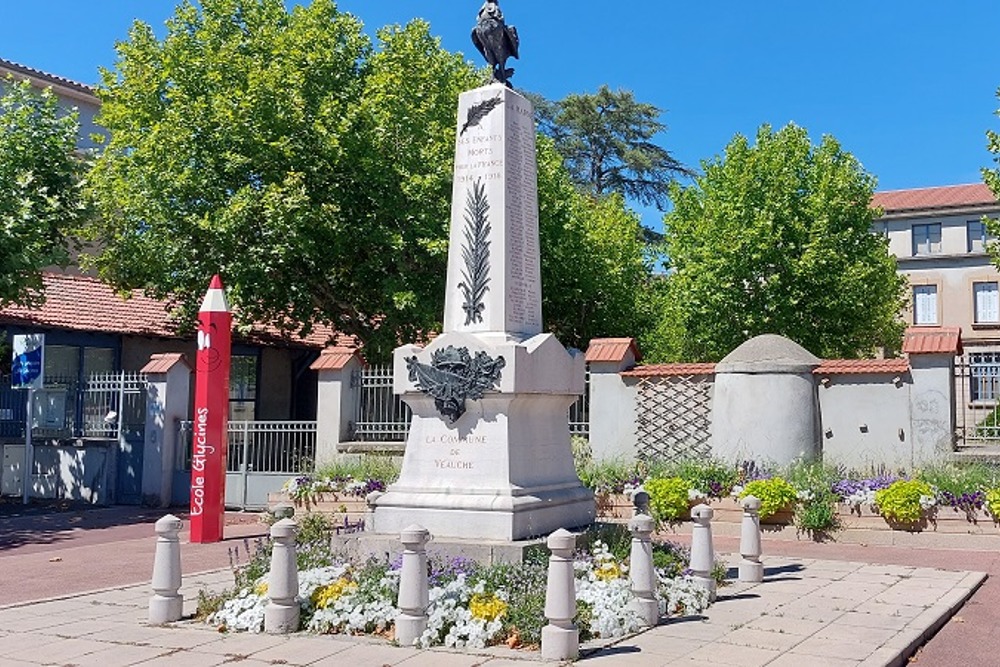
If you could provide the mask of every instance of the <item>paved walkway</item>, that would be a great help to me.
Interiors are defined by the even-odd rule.
[[[786,557],[767,557],[764,583],[757,585],[736,584],[722,588],[717,602],[700,618],[675,619],[640,634],[612,643],[585,645],[583,664],[635,667],[675,665],[703,666],[842,667],[902,665],[918,646],[956,611],[984,580],[985,574],[917,567]],[[398,648],[379,640],[299,634],[288,637],[220,633],[203,624],[187,620],[165,627],[150,627],[145,623],[150,590],[147,583],[53,600],[0,607],[0,667],[43,665],[117,667],[126,665],[204,667],[232,664],[248,667],[271,665],[349,665],[353,667],[514,667],[539,660],[537,653],[496,648],[474,653]],[[185,614],[193,614],[198,589],[218,590],[233,584],[229,570],[185,578]]]

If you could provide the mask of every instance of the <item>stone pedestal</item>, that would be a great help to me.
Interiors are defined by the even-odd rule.
[[[581,484],[574,469],[566,411],[584,390],[584,357],[579,351],[568,351],[550,334],[542,333],[534,114],[530,102],[505,86],[492,85],[462,94],[459,107],[444,333],[425,348],[410,345],[397,348],[394,359],[394,389],[412,409],[413,417],[399,480],[375,501],[373,530],[379,534],[396,533],[417,522],[438,537],[495,540],[518,540],[591,523],[596,515],[593,494]]]

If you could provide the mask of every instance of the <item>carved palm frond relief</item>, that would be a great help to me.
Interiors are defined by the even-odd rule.
[[[464,219],[466,224],[463,230],[464,242],[462,246],[462,257],[464,265],[462,272],[463,281],[459,283],[464,299],[462,307],[466,314],[466,325],[483,322],[484,299],[489,287],[490,231],[489,215],[490,207],[482,179],[477,179],[468,193]]]
[[[498,96],[496,97],[487,99],[477,104],[473,105],[468,109],[466,121],[460,131],[460,136],[464,135],[467,130],[480,124],[489,114],[494,109],[502,103],[502,98]]]

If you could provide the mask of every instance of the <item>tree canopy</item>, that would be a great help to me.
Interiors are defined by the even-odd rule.
[[[750,337],[768,332],[787,336],[821,357],[831,358],[870,354],[882,346],[898,350],[904,325],[899,316],[906,284],[887,248],[887,239],[870,231],[877,212],[870,207],[876,180],[832,136],[824,136],[818,147],[811,144],[807,131],[791,123],[775,133],[769,125],[760,126],[754,145],[738,134],[728,145],[723,155],[703,164],[704,173],[690,187],[671,186],[675,209],[665,217],[665,243],[671,271],[666,288],[672,322],[660,330],[671,339],[660,342],[659,355],[680,360],[717,361]]]
[[[638,216],[629,210],[620,193],[597,198],[580,193],[573,185],[550,141],[543,137],[539,143],[540,242],[542,249],[543,312],[547,327],[556,332],[565,345],[583,349],[593,337],[634,336],[653,325],[655,318],[648,295],[650,288],[652,261],[641,238],[641,226]]]
[[[9,78],[1,84],[4,92],[0,98],[0,307],[13,304],[36,305],[43,300],[41,270],[48,266],[68,264],[69,258],[68,236],[80,224],[85,212],[80,185],[82,158],[74,154],[79,128],[77,113],[60,110],[57,97],[49,90],[37,91],[26,81],[16,82]]]
[[[1000,167],[995,167],[991,169],[985,168],[981,170],[984,181],[996,197],[1000,200]],[[994,156],[993,161],[1000,166],[1000,133],[992,130],[987,130],[987,148]],[[1000,268],[1000,247],[995,243],[989,243],[987,248],[993,263]],[[986,223],[991,234],[995,236],[1000,232],[1000,223],[993,219],[987,219]],[[996,92],[996,96],[1000,99],[1000,88]],[[1000,117],[1000,109],[994,113]]]
[[[653,139],[667,127],[659,120],[663,112],[654,105],[637,101],[632,92],[626,90],[612,91],[605,84],[594,94],[571,94],[562,100],[550,102],[534,94],[541,131],[553,139],[556,150],[562,155],[573,181],[587,192],[600,196],[616,192],[646,205],[654,205],[663,211],[668,200],[669,184],[679,175],[690,175],[690,171]]]
[[[319,0],[287,10],[281,0],[203,0],[198,8],[188,1],[179,6],[162,40],[146,25],[136,22],[127,41],[119,44],[116,67],[102,72],[100,122],[112,137],[92,172],[90,191],[102,215],[91,229],[102,250],[93,260],[103,278],[121,288],[142,288],[152,295],[173,299],[183,316],[195,313],[211,274],[221,273],[235,311],[244,322],[267,321],[299,334],[322,322],[363,341],[369,360],[384,360],[395,346],[439,329],[443,311],[457,102],[460,92],[486,82],[483,71],[443,48],[423,21],[383,29],[370,41],[356,17],[338,11],[333,0]],[[617,253],[614,243],[584,244],[570,231],[596,229],[600,220],[626,215],[621,203],[589,208],[576,200],[554,201],[546,197],[563,195],[565,175],[549,145],[541,144],[540,193],[544,316],[558,334],[580,311],[559,291],[576,280],[589,309],[614,309],[595,276],[616,274],[618,268],[590,255],[602,247]],[[595,265],[586,282],[574,275],[585,260]]]
[[[319,0],[287,11],[281,0],[204,0],[200,9],[185,1],[168,22],[166,38],[158,40],[148,25],[137,22],[119,48],[116,69],[102,72],[100,123],[112,136],[92,175],[92,191],[102,215],[96,233],[105,248],[95,261],[103,278],[122,288],[142,288],[159,297],[170,297],[191,315],[213,273],[221,273],[235,309],[244,321],[269,321],[296,333],[321,322],[365,340],[375,357],[433,327],[441,317],[456,102],[459,92],[477,83],[481,76],[459,56],[444,51],[423,22],[379,30],[377,50],[355,17],[338,11],[333,0]]]

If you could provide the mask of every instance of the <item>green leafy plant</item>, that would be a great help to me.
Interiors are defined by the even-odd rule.
[[[204,589],[198,590],[198,597],[195,615],[195,620],[202,621],[207,620],[209,616],[221,609],[225,602],[234,596],[234,592],[227,589],[220,592],[214,592]]]
[[[689,486],[688,482],[678,477],[673,477],[664,479],[650,479],[643,485],[650,498],[650,507],[654,518],[659,522],[673,522],[684,519],[690,510],[689,495]]]
[[[737,479],[738,472],[736,466],[730,463],[714,459],[699,459],[689,458],[668,462],[652,462],[648,464],[651,477],[678,477],[685,480],[689,484],[689,488],[696,489],[704,493],[709,497],[720,498],[728,496]]]
[[[922,479],[896,481],[888,487],[877,491],[875,495],[875,503],[881,515],[890,523],[909,524],[914,524],[925,518],[927,510],[933,506],[935,493],[930,484]]]
[[[986,497],[986,506],[989,512],[994,518],[994,520],[1000,521],[1000,487],[987,490],[985,495]]]
[[[578,465],[577,472],[582,483],[599,495],[616,494],[622,493],[628,484],[637,484],[642,480],[636,463],[613,460],[609,461],[594,461],[590,460]]]
[[[808,533],[816,538],[825,535],[841,527],[836,505],[838,497],[830,491],[810,492],[801,502],[795,513],[795,522],[800,531]]]
[[[792,507],[798,501],[798,493],[795,487],[782,477],[772,477],[767,479],[754,480],[746,484],[739,496],[741,498],[752,495],[761,501],[760,518],[765,519],[782,510]]]

